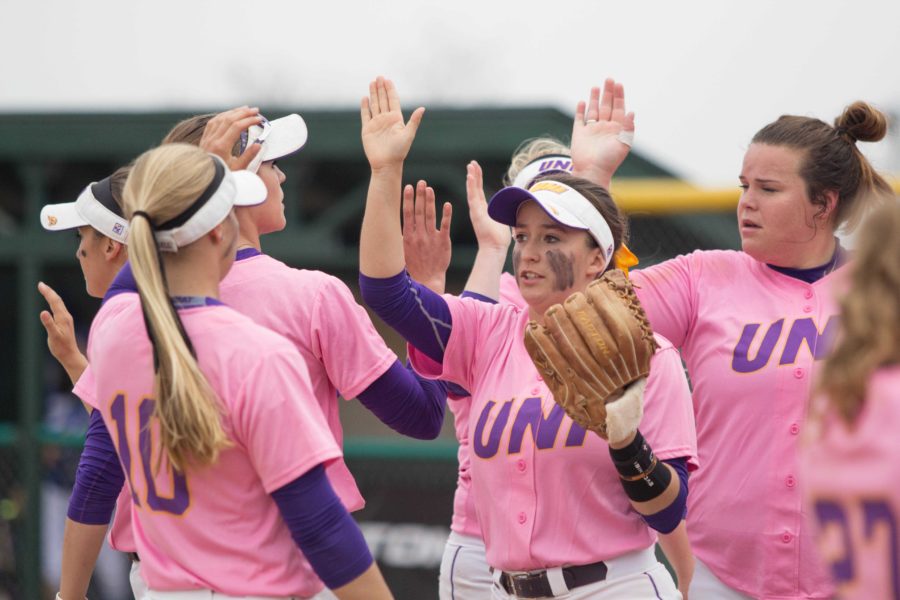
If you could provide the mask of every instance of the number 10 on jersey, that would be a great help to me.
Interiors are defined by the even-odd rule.
[[[160,448],[154,448],[155,441],[151,425],[155,402],[152,398],[144,398],[137,407],[138,419],[136,428],[130,428],[132,434],[129,438],[129,423],[135,417],[129,413],[125,395],[117,394],[110,407],[112,421],[115,425],[115,434],[118,451],[136,506],[145,507],[152,511],[180,515],[184,514],[190,504],[187,480],[183,473],[172,468],[168,461],[163,460],[158,464],[165,464],[164,468],[154,475],[154,460],[158,460]],[[133,473],[135,468],[140,468],[146,488],[140,491],[135,485]],[[171,496],[160,495],[157,485],[171,489]],[[163,486],[163,482],[169,483]]]

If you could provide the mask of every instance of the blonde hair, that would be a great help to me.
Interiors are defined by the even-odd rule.
[[[556,155],[570,156],[571,152],[569,146],[554,138],[546,136],[530,139],[525,141],[514,151],[512,159],[504,180],[504,185],[511,186],[522,169],[530,163],[543,156]]]
[[[202,465],[216,462],[219,450],[229,445],[222,425],[220,407],[214,391],[199,368],[189,339],[169,298],[163,263],[155,241],[153,227],[178,216],[198,198],[212,181],[215,171],[213,159],[199,148],[185,144],[169,144],[146,152],[137,159],[124,188],[125,213],[130,217],[129,243],[130,259],[157,365],[155,380],[156,399],[154,413],[159,422],[161,443],[172,465],[182,471],[189,460]]]
[[[885,366],[900,363],[900,254],[900,202],[895,198],[884,206],[873,212],[861,229],[850,290],[841,302],[841,334],[835,348],[825,361],[819,386],[829,406],[848,424],[852,424],[862,410],[867,390],[867,382],[875,370]]]

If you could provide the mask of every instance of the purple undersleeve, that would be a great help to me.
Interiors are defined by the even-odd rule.
[[[661,461],[672,467],[678,475],[680,482],[679,494],[668,507],[654,514],[642,516],[646,523],[653,529],[662,533],[669,533],[675,529],[685,517],[687,511],[688,479],[687,458],[682,457]]]
[[[308,560],[319,578],[331,589],[343,586],[357,578],[372,565],[373,559],[362,533],[337,496],[325,474],[324,466],[319,465],[271,494],[295,542]]]
[[[79,523],[93,525],[108,525],[116,503],[117,498],[125,482],[124,474],[112,441],[99,410],[95,409],[91,414],[83,450],[76,473],[75,484],[69,502],[67,514],[71,520]]]
[[[440,433],[442,427],[446,405],[447,388],[445,383],[423,378],[403,366],[399,361],[395,361],[389,369],[358,395],[359,401],[389,427],[401,434],[419,439],[435,439]]]
[[[359,280],[361,294],[364,300],[382,320],[398,332],[405,340],[434,361],[442,364],[444,352],[452,327],[451,314],[446,300],[426,287],[411,279],[405,269],[396,275],[388,278],[371,278],[360,273]]]

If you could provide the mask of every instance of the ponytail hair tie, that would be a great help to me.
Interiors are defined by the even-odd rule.
[[[151,216],[147,212],[138,210],[132,213],[132,219],[137,217],[141,217],[145,218],[148,222],[151,228],[155,230],[155,227],[152,220]]]

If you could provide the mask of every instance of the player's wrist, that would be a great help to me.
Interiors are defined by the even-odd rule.
[[[627,446],[618,449],[610,447],[610,454],[627,496],[634,502],[647,502],[656,498],[663,494],[671,483],[672,473],[665,465],[660,463],[640,431],[636,431],[634,438]]]
[[[585,179],[603,187],[608,190],[611,184],[612,177],[614,173],[602,168],[594,166],[581,166],[573,163],[573,167],[572,174],[577,177]]]
[[[398,160],[380,161],[376,163],[370,163],[370,168],[373,177],[390,176],[402,174],[404,159]]]

